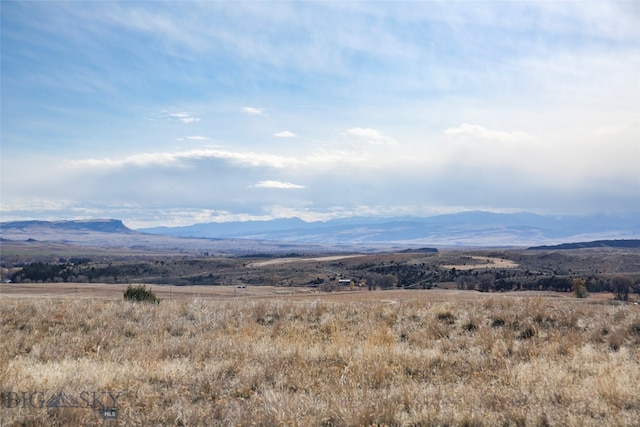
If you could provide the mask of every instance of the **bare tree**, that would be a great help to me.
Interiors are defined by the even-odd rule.
[[[494,274],[486,272],[479,276],[480,291],[485,292],[489,292],[489,291],[493,286],[495,279],[495,278]]]
[[[386,290],[396,286],[398,281],[396,276],[391,274],[385,274],[387,275],[382,275],[379,279],[379,285],[381,289]]]
[[[622,276],[618,276],[613,279],[612,283],[612,287],[615,294],[615,299],[619,300],[628,301],[629,294],[632,284],[632,282],[630,278]]]
[[[366,283],[367,287],[369,291],[374,290],[375,290],[377,285],[379,274],[371,273],[364,275],[364,279]]]

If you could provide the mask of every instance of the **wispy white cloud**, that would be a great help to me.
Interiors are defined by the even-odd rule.
[[[305,188],[304,186],[291,183],[272,180],[265,180],[257,183],[252,187],[257,188],[281,189],[301,189]]]
[[[157,166],[168,167],[172,166],[183,167],[202,160],[213,159],[223,160],[240,167],[264,167],[276,169],[285,169],[318,173],[346,167],[376,167],[393,161],[392,157],[382,158],[376,158],[366,152],[338,150],[319,150],[304,153],[300,155],[280,155],[267,152],[243,151],[219,148],[206,147],[188,150],[168,151],[156,152],[152,151],[135,153],[127,156],[115,157],[90,158],[71,160],[64,162],[73,168],[84,169],[109,169],[125,167],[148,167]]]
[[[217,149],[204,148],[184,151],[170,152],[153,152],[139,153],[119,158],[92,158],[68,161],[71,165],[79,167],[100,168],[108,168],[130,166],[139,166],[164,165],[179,164],[186,161],[204,159],[223,159],[242,166],[267,167],[279,168],[292,167],[300,165],[302,161],[294,157],[289,157],[265,153],[232,151]]]
[[[188,136],[184,137],[188,140],[197,141],[205,141],[209,139],[209,138],[202,136],[196,135],[194,136]]]
[[[377,130],[369,128],[365,128],[355,127],[356,128],[351,128],[346,131],[346,135],[357,138],[358,139],[373,144],[397,144],[397,141],[393,138],[389,136],[385,135],[381,132]]]
[[[258,116],[262,116],[266,117],[267,115],[266,110],[262,108],[252,107],[242,107],[243,108],[241,110],[245,113],[249,115]]]
[[[292,138],[297,136],[296,134],[290,131],[282,131],[274,134],[275,137],[288,138]]]
[[[200,122],[200,118],[194,113],[190,112],[170,112],[165,110],[146,118],[146,120],[153,121],[161,121],[178,122],[187,124]]]
[[[502,141],[506,142],[528,140],[532,139],[532,137],[526,133],[517,131],[515,132],[510,132],[495,130],[491,130],[481,126],[464,123],[457,127],[452,127],[445,130],[444,134],[448,136],[480,139],[487,140]]]
[[[169,116],[170,117],[176,120],[186,124],[199,122],[200,118],[194,116],[193,113],[183,112],[179,112],[177,113],[170,113]]]

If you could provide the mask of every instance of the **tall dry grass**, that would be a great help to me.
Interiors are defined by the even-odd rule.
[[[314,303],[270,301],[205,301],[196,299],[164,301],[159,306],[118,301],[1,299],[0,425],[172,425],[353,426],[382,425],[396,426],[491,425],[634,426],[640,421],[640,309],[630,304],[591,304],[565,299],[492,298],[475,303],[465,302],[431,303],[426,296],[412,301],[384,302]],[[61,392],[76,396],[83,391],[110,391],[117,396],[118,420],[103,420],[93,408],[46,408],[20,407],[10,399],[32,391],[44,391],[46,396]]]

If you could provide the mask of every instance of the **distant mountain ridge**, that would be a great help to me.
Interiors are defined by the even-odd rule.
[[[629,239],[627,240],[601,240],[589,242],[563,243],[564,244],[541,246],[536,246],[528,248],[530,250],[548,250],[552,249],[565,250],[577,249],[600,248],[627,248],[640,249],[640,239]]]
[[[427,217],[353,217],[320,222],[307,222],[297,218],[237,222],[203,223],[180,227],[157,227],[132,230],[117,219],[54,221],[21,221],[0,223],[0,239],[23,241],[30,240],[56,241],[113,246],[186,246],[209,247],[217,240],[216,246],[226,248],[247,247],[250,241],[263,246],[280,247],[305,245],[317,248],[330,248],[339,250],[388,247],[411,249],[439,246],[503,246],[519,246],[526,247],[546,245],[570,244],[598,241],[640,239],[640,215],[547,216],[528,213],[507,214],[477,211]]]
[[[298,218],[280,219],[265,221],[224,222],[203,223],[180,227],[157,227],[138,230],[148,233],[176,236],[257,239],[294,242],[373,244],[371,243],[401,243],[415,245],[457,245],[464,246],[485,245],[494,246],[555,244],[591,240],[640,238],[640,215],[547,216],[528,213],[514,213],[508,214],[479,211],[469,211],[460,213],[423,217],[396,217],[390,218],[356,217],[332,220],[324,222],[306,222]]]
[[[74,230],[75,231],[88,231],[110,233],[134,233],[134,231],[125,226],[121,220],[113,219],[96,219],[94,220],[78,220],[46,221],[36,220],[5,222],[0,224],[0,230],[10,229],[33,230],[40,228],[47,229],[53,231],[57,230],[64,231]]]
[[[325,246],[228,238],[224,239],[170,236],[145,233],[127,228],[120,219],[97,219],[91,220],[44,221],[39,220],[6,222],[0,223],[0,249],[10,246],[15,250],[32,251],[34,247],[56,247],[60,250],[65,251],[64,247],[73,252],[86,247],[131,250],[138,252],[193,254],[230,255],[249,255],[257,253],[281,253],[313,251],[326,251],[332,249]],[[342,251],[349,249],[343,247]]]

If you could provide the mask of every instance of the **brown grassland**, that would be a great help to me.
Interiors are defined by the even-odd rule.
[[[125,302],[121,287],[116,287],[119,298],[105,293],[102,298],[63,296],[32,299],[0,292],[1,343],[0,348],[0,426],[78,425],[295,426],[543,426],[637,426],[640,422],[640,307],[636,304],[522,292],[483,294],[471,291],[411,290],[258,296],[231,294],[215,297],[159,294],[163,300],[159,305]],[[117,407],[118,419],[103,419],[96,407]]]

